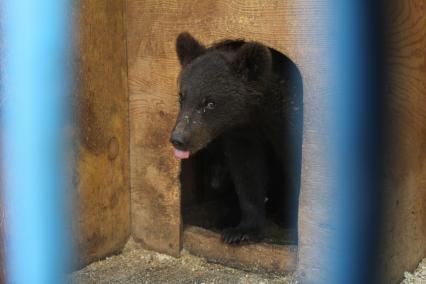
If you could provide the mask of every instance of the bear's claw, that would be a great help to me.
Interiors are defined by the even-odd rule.
[[[251,230],[243,229],[236,227],[238,228],[230,228],[223,230],[222,234],[221,235],[222,241],[225,243],[236,245],[243,243],[256,242],[260,241],[261,240],[261,236],[259,232]]]

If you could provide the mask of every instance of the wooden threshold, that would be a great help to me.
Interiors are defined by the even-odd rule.
[[[203,257],[209,261],[223,264],[235,268],[251,271],[257,271],[279,273],[287,273],[295,270],[297,262],[297,245],[282,245],[263,243],[250,244],[239,246],[234,246],[222,243],[219,234],[196,226],[185,226],[184,233],[183,245],[186,250],[195,255]]]

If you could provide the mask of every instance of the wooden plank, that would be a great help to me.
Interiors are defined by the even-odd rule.
[[[203,257],[212,262],[219,262],[236,268],[253,271],[279,272],[283,273],[295,271],[297,262],[297,245],[276,245],[263,243],[244,245],[246,246],[235,246],[223,244],[219,234],[194,226],[184,228],[184,248],[193,254]]]
[[[426,3],[422,0],[414,0],[406,1],[400,0],[394,7],[392,21],[390,43],[390,64],[388,68],[390,72],[390,83],[389,87],[390,101],[388,105],[390,113],[388,124],[393,126],[390,142],[391,146],[387,158],[387,164],[391,165],[386,171],[386,185],[385,216],[383,234],[384,238],[380,254],[382,267],[383,283],[399,283],[403,276],[404,271],[413,271],[419,262],[426,254],[426,110]]]
[[[77,8],[79,34],[78,75],[78,88],[75,99],[76,104],[75,131],[76,150],[75,169],[73,180],[73,185],[77,190],[75,205],[74,228],[76,232],[76,244],[78,252],[78,266],[83,265],[121,250],[128,238],[130,231],[130,205],[128,124],[127,68],[124,17],[125,6],[123,1],[111,0],[106,1],[96,0],[82,0]]]
[[[148,247],[174,255],[178,255],[181,243],[180,192],[178,180],[179,163],[175,161],[168,140],[178,108],[176,82],[180,66],[175,54],[174,43],[176,36],[183,31],[188,31],[203,42],[208,44],[223,38],[242,38],[259,41],[276,49],[289,56],[300,68],[304,81],[305,121],[303,159],[302,190],[300,200],[300,265],[302,273],[307,278],[315,279],[316,271],[322,271],[316,264],[323,260],[320,254],[313,257],[308,254],[309,250],[325,245],[323,241],[331,233],[321,225],[327,223],[328,217],[333,213],[327,183],[328,175],[323,154],[327,146],[322,144],[327,135],[322,130],[326,110],[327,94],[327,86],[323,77],[327,66],[320,58],[325,58],[328,43],[323,22],[327,15],[325,1],[306,0],[302,1],[221,0],[215,1],[183,1],[127,0],[128,58],[129,72],[131,176],[132,206],[132,233]]]

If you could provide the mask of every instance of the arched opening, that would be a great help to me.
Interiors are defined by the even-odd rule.
[[[298,201],[300,186],[303,113],[303,85],[301,73],[293,61],[275,49],[270,48],[273,60],[274,88],[278,88],[282,96],[282,103],[278,112],[282,111],[282,119],[286,121],[284,130],[274,134],[273,140],[280,141],[284,155],[277,155],[273,145],[269,143],[265,146],[268,152],[268,191],[265,203],[267,221],[265,226],[263,239],[256,245],[261,246],[293,246],[297,246],[297,227]],[[184,231],[200,228],[204,232],[210,232],[218,239],[220,233],[224,228],[237,225],[240,219],[238,199],[232,181],[222,163],[220,150],[214,141],[205,149],[200,151],[186,160],[182,161],[181,168],[181,209]],[[201,244],[186,244],[188,237],[184,239],[184,247],[194,248]],[[216,247],[220,246],[222,242],[216,241]],[[275,107],[272,103],[269,107]]]

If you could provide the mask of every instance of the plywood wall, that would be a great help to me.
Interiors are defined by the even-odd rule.
[[[405,271],[413,271],[421,259],[426,256],[426,80],[426,3],[422,0],[404,1],[400,0],[390,15],[392,24],[392,33],[389,39],[391,49],[388,69],[391,81],[389,86],[390,94],[389,108],[390,114],[387,124],[393,126],[390,141],[392,143],[388,157],[387,181],[385,195],[384,229],[383,233],[384,239],[381,254],[382,274],[386,277],[383,283],[399,283]]]
[[[72,187],[76,192],[76,199],[73,205],[73,220],[75,226],[78,264],[83,265],[118,251],[123,247],[130,233],[130,214],[128,122],[127,72],[125,31],[124,22],[124,2],[120,0],[81,0],[75,15],[79,32],[78,60],[76,65],[78,86],[75,99],[75,142],[75,170]]]
[[[259,41],[276,49],[287,55],[298,65],[304,79],[304,130],[302,176],[302,187],[299,212],[299,254],[298,269],[301,280],[307,283],[326,281],[320,278],[334,268],[325,262],[323,253],[334,249],[329,247],[333,229],[327,225],[334,214],[333,193],[328,186],[331,173],[328,169],[327,157],[323,155],[331,148],[327,143],[326,117],[329,110],[330,86],[327,76],[328,66],[323,59],[328,57],[329,35],[325,26],[327,18],[327,1],[304,0],[300,1],[224,0],[213,1],[165,0],[127,0],[127,28],[129,81],[132,218],[132,234],[147,247],[178,256],[181,246],[180,190],[178,181],[179,163],[174,158],[168,140],[178,110],[177,89],[177,76],[180,69],[174,48],[175,37],[182,31],[188,31],[204,43],[209,43],[225,38],[242,38]],[[387,214],[389,222],[387,229],[388,238],[385,265],[392,273],[387,274],[394,280],[402,275],[402,270],[411,268],[425,251],[424,231],[425,225],[425,188],[423,163],[426,153],[425,144],[425,91],[423,81],[425,77],[424,8],[422,1],[400,1],[406,5],[400,17],[406,21],[408,15],[407,29],[400,34],[409,34],[412,45],[404,46],[403,67],[399,69],[400,85],[394,100],[397,117],[403,126],[400,141],[406,143],[400,155],[406,157],[408,168],[395,161],[397,181],[389,183],[395,192],[390,195]]]
[[[203,42],[208,44],[223,38],[242,38],[259,41],[277,49],[288,56],[299,66],[304,80],[305,98],[305,125],[303,191],[301,195],[300,245],[302,257],[305,250],[319,245],[322,237],[328,233],[318,224],[326,222],[331,210],[327,201],[327,187],[321,165],[324,161],[321,157],[321,132],[322,114],[326,109],[323,105],[327,92],[320,74],[324,73],[325,66],[320,59],[327,47],[327,42],[321,35],[321,12],[324,8],[324,1],[265,1],[259,0],[237,1],[197,1],[181,0],[177,1],[127,0],[127,18],[130,116],[131,183],[132,203],[132,231],[135,237],[141,241],[148,247],[178,256],[181,244],[180,193],[178,178],[179,164],[174,158],[168,140],[178,110],[177,87],[177,76],[180,68],[174,49],[176,36],[183,31],[188,31]],[[318,259],[312,258],[301,262],[301,268],[306,269]],[[322,204],[321,212],[311,210],[313,204]]]

